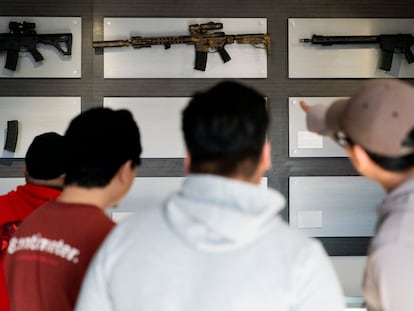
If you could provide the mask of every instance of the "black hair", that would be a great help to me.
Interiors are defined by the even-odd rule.
[[[361,146],[365,151],[372,161],[382,168],[389,171],[396,172],[402,172],[414,167],[414,152],[403,156],[396,157],[384,156],[366,149],[365,147]],[[352,139],[341,132],[336,132],[333,138],[342,146],[348,145],[351,146],[355,145],[355,143]],[[409,132],[409,133],[402,143],[403,146],[414,148],[414,129]]]
[[[65,171],[65,163],[64,158],[65,154],[64,141],[64,137],[54,132],[49,132],[38,135],[34,138],[27,151],[25,157],[25,161],[28,178],[40,180],[52,180],[60,177]]]
[[[414,167],[414,152],[403,156],[396,157],[392,157],[380,155],[374,152],[372,152],[364,148],[371,160],[384,169],[389,171],[396,172],[402,172]],[[402,143],[403,146],[414,148],[414,128],[407,136]]]
[[[377,164],[381,167],[387,170],[396,172],[400,172],[405,171],[413,167],[414,167],[414,152],[403,156],[397,157],[390,157],[379,155],[375,153],[366,150],[370,158]],[[412,129],[405,138],[402,143],[403,146],[408,147],[414,149],[414,129]]]
[[[237,173],[241,173],[248,177],[254,173],[265,141],[269,123],[265,97],[253,89],[234,81],[227,81],[218,84],[209,90],[195,94],[182,114],[182,127],[187,148],[191,156],[191,164],[190,171],[194,173],[209,173],[227,176]]]
[[[373,161],[378,165],[384,169],[395,172],[402,172],[414,167],[414,153],[403,156],[397,157],[390,157],[379,155],[375,153],[365,150],[372,161]]]
[[[134,120],[132,114],[127,110],[119,110],[115,111],[108,108],[93,108],[79,115],[72,120],[65,134],[66,160],[66,168],[65,185],[75,185],[87,188],[98,187],[103,187],[108,184],[121,166],[130,159],[133,167],[140,164],[140,155],[142,151],[138,126]]]

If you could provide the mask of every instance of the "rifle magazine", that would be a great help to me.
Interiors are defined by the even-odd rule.
[[[19,51],[17,50],[8,49],[7,52],[5,68],[9,69],[10,70],[15,71],[16,69],[19,55]]]
[[[206,67],[207,59],[207,52],[197,51],[196,52],[195,65],[194,69],[202,71],[205,71]]]

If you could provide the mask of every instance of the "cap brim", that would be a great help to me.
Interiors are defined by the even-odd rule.
[[[348,103],[349,99],[339,99],[331,104],[327,111],[326,116],[326,124],[328,129],[333,132],[336,132],[340,130],[343,130],[342,124],[346,107]]]

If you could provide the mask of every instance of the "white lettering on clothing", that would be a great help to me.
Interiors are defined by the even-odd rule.
[[[22,237],[18,238],[16,237],[11,238],[8,249],[8,254],[13,254],[19,251],[27,250],[32,251],[39,251],[48,253],[57,256],[74,263],[78,263],[79,259],[78,257],[80,253],[79,249],[75,248],[68,244],[66,244],[64,240],[53,240],[42,237],[40,232],[29,237]]]

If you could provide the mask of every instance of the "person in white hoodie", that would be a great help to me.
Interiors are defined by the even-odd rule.
[[[188,153],[184,162],[188,174],[180,191],[168,198],[163,206],[150,208],[131,217],[114,229],[93,260],[82,287],[76,310],[171,311],[344,311],[343,295],[331,263],[319,242],[303,236],[289,228],[277,213],[285,206],[285,199],[279,192],[259,186],[261,178],[271,167],[270,145],[266,138],[269,122],[265,98],[255,90],[236,82],[228,81],[219,84],[206,91],[195,94],[182,114],[182,127]]]

